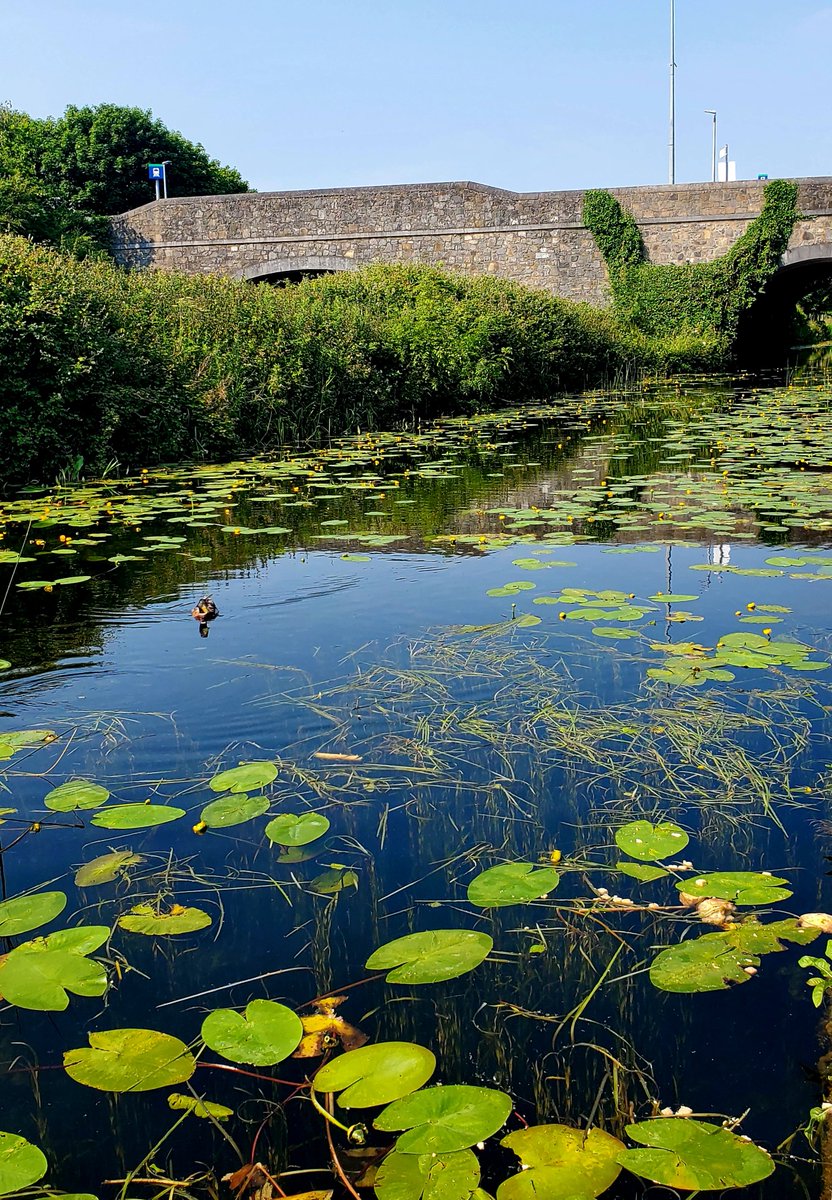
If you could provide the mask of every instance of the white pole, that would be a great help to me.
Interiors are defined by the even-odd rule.
[[[160,193],[159,180],[157,177],[154,182],[155,182],[155,200],[159,201],[160,197]]]
[[[669,184],[675,184],[676,178],[675,112],[676,108],[675,90],[676,74],[675,48],[676,40],[675,0],[670,0],[670,105],[669,128]]]

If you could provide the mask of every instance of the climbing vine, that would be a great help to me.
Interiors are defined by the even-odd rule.
[[[714,262],[702,264],[657,264],[648,262],[640,231],[634,219],[608,191],[589,191],[585,198],[583,216],[607,264],[614,307],[618,315],[646,334],[666,335],[685,330],[702,335],[718,335],[733,343],[741,316],[761,293],[777,269],[798,217],[796,183],[777,179],[766,186],[762,212],[730,250]]]

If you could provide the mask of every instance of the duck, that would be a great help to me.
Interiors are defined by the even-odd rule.
[[[218,608],[210,595],[206,595],[201,598],[191,612],[192,617],[201,623],[211,621],[220,615]]]

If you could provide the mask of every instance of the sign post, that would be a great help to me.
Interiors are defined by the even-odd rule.
[[[166,169],[167,161],[160,163],[152,163],[148,164],[148,176],[149,180],[155,183],[155,198],[158,202],[160,198],[160,182],[163,186],[164,198],[167,199],[167,192]]]

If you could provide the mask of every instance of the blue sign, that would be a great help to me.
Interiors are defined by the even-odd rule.
[[[165,179],[165,163],[152,163],[148,165],[148,176],[149,180],[154,181],[154,180],[161,181]]]
[[[769,179],[769,178],[768,174],[758,174],[757,178],[759,182],[760,181],[765,181]]]

